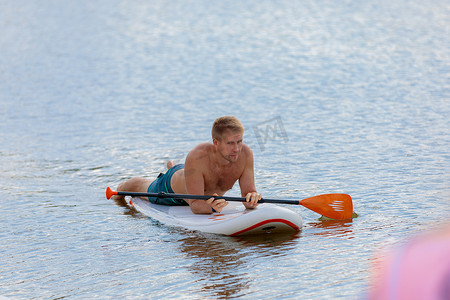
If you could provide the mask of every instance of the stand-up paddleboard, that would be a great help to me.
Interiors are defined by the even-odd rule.
[[[271,204],[260,204],[254,209],[246,209],[242,203],[234,202],[229,202],[227,206],[223,209],[221,213],[214,213],[210,215],[193,214],[189,206],[169,206],[154,204],[141,198],[136,197],[130,201],[130,205],[134,206],[140,212],[167,225],[182,227],[191,230],[195,230],[210,233],[232,236],[272,233],[278,233],[295,232],[300,230],[302,226],[302,218],[296,213],[286,208]]]

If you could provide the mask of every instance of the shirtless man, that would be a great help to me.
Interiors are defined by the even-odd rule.
[[[204,143],[200,144],[190,151],[185,160],[185,164],[174,165],[172,161],[167,162],[168,171],[164,174],[160,174],[156,180],[152,181],[145,178],[132,178],[122,183],[117,187],[118,191],[159,193],[160,192],[183,194],[205,195],[222,196],[233,187],[234,183],[239,180],[241,195],[246,198],[245,208],[254,208],[262,197],[261,194],[257,194],[255,185],[254,174],[253,153],[249,147],[243,143],[244,128],[239,120],[234,117],[226,116],[216,119],[212,127],[212,133],[213,143]],[[210,214],[214,212],[220,212],[228,204],[224,199],[194,200],[186,200],[149,197],[149,202],[168,205],[189,205],[193,213],[200,214]],[[124,196],[113,196],[117,199],[124,199]]]

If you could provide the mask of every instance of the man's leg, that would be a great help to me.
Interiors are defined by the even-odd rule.
[[[148,188],[153,181],[153,180],[148,179],[139,177],[135,177],[118,184],[117,191],[137,192],[141,192],[146,193]],[[116,195],[112,197],[115,200],[124,200],[126,196]]]

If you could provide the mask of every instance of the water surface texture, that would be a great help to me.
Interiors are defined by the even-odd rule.
[[[450,194],[450,6],[448,1],[234,1],[0,1],[0,215],[0,295],[16,299],[150,298],[217,299],[221,298],[268,299],[357,299],[366,294],[372,259],[380,247],[393,244],[448,219]],[[168,158],[181,162],[189,150],[198,143],[210,141],[210,126],[221,115],[235,115],[245,124],[245,142],[254,149],[257,190],[269,198],[300,199],[324,193],[339,192],[351,194],[359,217],[347,222],[318,221],[319,216],[303,207],[288,207],[304,217],[304,230],[292,236],[264,236],[256,238],[229,238],[167,227],[132,210],[105,199],[104,189],[133,176],[154,177],[164,170]],[[237,185],[228,195],[238,196]]]

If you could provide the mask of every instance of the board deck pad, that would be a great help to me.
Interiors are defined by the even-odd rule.
[[[300,215],[287,208],[272,204],[260,204],[254,209],[246,209],[242,203],[236,202],[229,202],[227,206],[219,213],[214,213],[210,215],[197,214],[193,214],[189,206],[169,206],[154,204],[141,198],[132,198],[130,204],[143,214],[159,221],[164,224],[209,233],[233,236],[262,234],[273,233],[282,233],[299,231],[302,226],[302,219]]]

